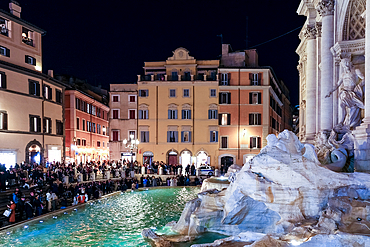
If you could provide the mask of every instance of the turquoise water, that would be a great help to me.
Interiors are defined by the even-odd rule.
[[[60,214],[55,217],[44,218],[42,223],[38,221],[29,224],[0,232],[0,246],[113,246],[151,246],[141,236],[142,229],[149,228],[162,232],[165,224],[171,221],[178,220],[187,201],[195,198],[199,192],[199,188],[191,187],[185,188],[170,188],[156,189],[138,192],[128,193],[112,196],[106,199],[87,204],[76,211],[69,211],[68,214]],[[212,242],[216,239],[224,236],[212,234],[208,234],[196,242]],[[191,244],[186,244],[182,246],[188,246]]]

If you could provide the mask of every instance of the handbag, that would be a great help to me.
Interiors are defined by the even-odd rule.
[[[9,209],[5,210],[6,211],[2,214],[6,217],[9,217],[11,213],[11,209]]]

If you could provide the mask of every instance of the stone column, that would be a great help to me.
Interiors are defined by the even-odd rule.
[[[316,28],[317,32],[316,39],[316,67],[317,65],[316,74],[316,132],[318,132],[321,128],[321,78],[321,70],[319,65],[321,64],[321,37],[322,23],[320,22],[316,22]]]
[[[355,145],[354,143],[355,151],[355,170],[363,172],[370,172],[370,73],[368,73],[370,70],[370,27],[370,9],[370,1],[366,1],[366,22],[365,45],[365,116],[362,124],[353,131],[355,138]]]
[[[305,30],[304,34],[307,39],[307,46],[306,50],[307,56],[306,81],[306,106],[307,104],[306,113],[306,131],[305,140],[309,142],[313,140],[315,136],[316,132],[316,75],[317,65],[316,60],[316,33],[317,35],[316,29],[314,25],[308,25]]]
[[[320,87],[321,95],[321,130],[325,130],[330,131],[333,127],[333,98],[332,96],[325,98],[333,88],[333,57],[330,49],[334,44],[334,0],[323,0],[318,4],[317,9],[318,13],[322,16],[322,27],[321,50],[321,89]],[[311,106],[307,105],[307,109]]]

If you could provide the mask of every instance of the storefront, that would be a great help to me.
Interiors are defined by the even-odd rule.
[[[143,164],[148,163],[146,164],[151,164],[153,162],[153,158],[154,156],[153,152],[149,151],[145,151],[143,154]]]
[[[136,153],[132,152],[134,153],[125,152],[127,153],[121,153],[121,157],[122,161],[125,160],[131,162],[137,161],[136,160]]]
[[[199,151],[196,157],[196,168],[197,168],[202,165],[210,165],[210,158],[206,152],[204,151]]]
[[[5,164],[5,166],[8,170],[10,167],[10,166],[14,167],[16,163],[17,153],[15,150],[0,150],[0,162],[1,164]]]

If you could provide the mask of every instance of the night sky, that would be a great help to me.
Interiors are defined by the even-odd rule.
[[[43,73],[52,68],[56,74],[68,74],[86,80],[91,84],[108,89],[110,83],[135,82],[138,74],[142,74],[144,61],[162,61],[173,55],[172,51],[179,47],[184,47],[197,59],[217,59],[221,52],[221,40],[217,35],[222,34],[224,43],[230,43],[234,51],[246,49],[246,19],[248,15],[248,43],[250,48],[288,32],[304,24],[305,17],[296,15],[300,0],[241,0],[237,1],[195,0],[150,1],[106,0],[18,0],[22,8],[21,18],[47,31],[43,39]],[[259,66],[272,66],[278,77],[284,81],[289,88],[292,105],[298,104],[299,95],[297,66],[299,58],[295,51],[299,43],[299,29],[287,35],[256,48],[259,54]],[[9,12],[8,0],[1,0],[0,8]]]

